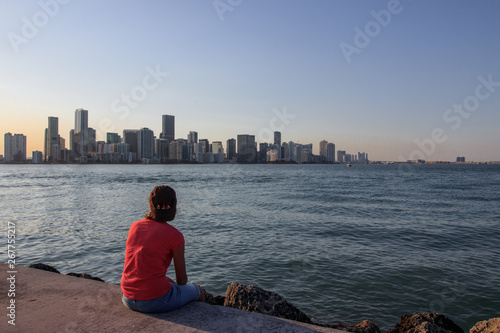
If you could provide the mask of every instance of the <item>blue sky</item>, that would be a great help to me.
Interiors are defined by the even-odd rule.
[[[349,153],[367,152],[372,160],[404,160],[418,158],[429,160],[454,160],[459,155],[475,161],[500,160],[500,42],[500,1],[440,1],[420,0],[406,1],[196,0],[135,1],[51,0],[29,1],[0,0],[0,151],[3,151],[3,132],[27,134],[29,155],[32,150],[43,150],[43,135],[48,116],[59,117],[60,135],[69,142],[69,132],[74,126],[74,110],[80,107],[89,110],[89,125],[97,130],[100,141],[108,131],[121,133],[123,129],[147,127],[160,135],[162,114],[176,115],[176,137],[187,137],[188,131],[197,131],[200,138],[223,142],[240,134],[255,134],[258,142],[265,141],[270,130],[281,129],[283,140],[313,144],[317,154],[319,141],[326,140]],[[460,114],[453,105],[463,106]],[[345,44],[351,52],[346,58]],[[156,81],[150,72],[157,72]]]

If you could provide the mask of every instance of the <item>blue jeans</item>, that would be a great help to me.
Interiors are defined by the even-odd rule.
[[[168,293],[158,298],[150,300],[136,300],[130,299],[122,295],[122,301],[127,308],[135,311],[147,313],[155,313],[172,311],[190,302],[198,299],[200,295],[199,288],[192,284],[179,285],[171,283],[172,288]]]

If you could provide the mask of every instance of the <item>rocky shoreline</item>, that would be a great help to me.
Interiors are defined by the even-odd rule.
[[[346,325],[341,323],[333,324],[328,324],[313,322],[306,314],[275,292],[266,290],[254,285],[245,285],[241,283],[232,282],[228,287],[225,296],[215,296],[205,291],[206,304],[224,306],[252,312],[260,313],[272,316],[339,330],[358,333],[381,333],[381,330],[373,322],[366,320],[354,325]],[[464,331],[449,318],[446,315],[437,313],[418,313],[416,314],[406,314],[400,317],[400,322],[395,325],[394,329],[388,331],[385,333],[464,333]],[[469,333],[500,333],[500,317],[476,323],[469,331]],[[51,266],[39,263],[30,265],[29,267],[61,274],[58,270]],[[68,273],[67,275],[104,282],[102,279],[83,273]]]

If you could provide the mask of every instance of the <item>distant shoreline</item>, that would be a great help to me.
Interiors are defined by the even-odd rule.
[[[350,165],[354,166],[359,165],[500,165],[500,161],[474,162],[475,161],[467,162],[432,161],[417,162],[413,161],[400,162],[394,161],[372,161],[368,163],[358,163],[354,162],[346,163],[318,163],[310,162],[300,163],[293,161],[266,162],[246,163],[231,162],[227,161],[222,163],[208,163],[183,161],[161,162],[143,162],[139,161],[133,162],[114,163],[106,162],[91,162],[81,163],[73,162],[65,163],[61,162],[49,163],[45,162],[41,163],[34,163],[30,160],[22,162],[4,161],[0,161],[0,165],[88,165],[162,165],[226,165],[230,164],[235,165]]]

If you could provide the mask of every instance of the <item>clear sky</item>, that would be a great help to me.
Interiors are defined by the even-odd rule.
[[[89,126],[97,129],[97,140],[104,140],[106,133],[148,127],[158,136],[161,130],[161,114],[176,116],[176,137],[186,138],[189,131],[197,131],[200,138],[223,142],[240,134],[255,134],[258,142],[270,142],[269,131],[281,130],[282,140],[306,144],[313,143],[316,154],[320,140],[336,143],[336,148],[352,153],[367,152],[371,160],[404,160],[418,158],[429,160],[455,160],[458,155],[477,161],[500,160],[500,2],[495,0],[474,1],[450,0],[355,1],[349,0],[184,0],[143,1],[48,0],[0,0],[0,149],[3,153],[3,134],[9,132],[27,135],[29,157],[32,150],[43,150],[43,139],[48,116],[59,117],[59,133],[69,144],[69,132],[74,126],[74,110],[81,108],[89,110]]]

